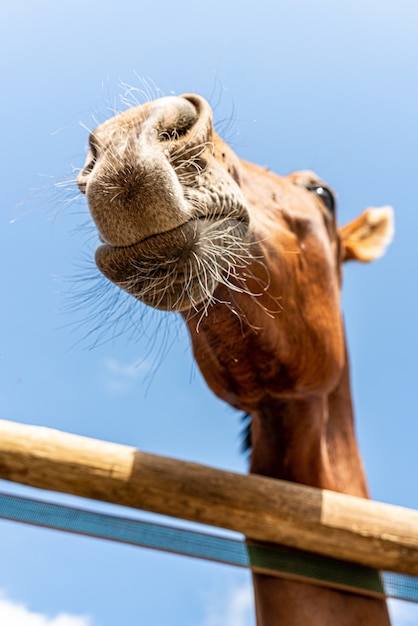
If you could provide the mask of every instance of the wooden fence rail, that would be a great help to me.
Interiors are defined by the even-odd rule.
[[[36,487],[118,504],[237,531],[254,540],[275,543],[380,569],[418,576],[418,512],[403,508],[260,476],[239,474],[141,452],[132,447],[97,440],[45,428],[0,420],[0,478]]]

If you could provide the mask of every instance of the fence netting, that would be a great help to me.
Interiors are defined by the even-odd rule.
[[[255,572],[297,580],[376,597],[389,597],[418,602],[418,578],[393,572],[380,572],[368,567],[278,546],[256,543],[246,540],[200,532],[107,513],[93,511],[0,492],[0,518],[16,522],[21,522],[46,528],[59,530],[187,556],[250,569]]]

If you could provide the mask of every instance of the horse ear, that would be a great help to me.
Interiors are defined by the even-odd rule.
[[[394,222],[393,209],[389,206],[378,208],[370,208],[365,210],[358,218],[346,225],[340,228],[339,232],[343,246],[343,261],[351,260],[355,260],[363,262],[370,262],[383,255],[387,247],[390,243],[393,237],[394,231]]]

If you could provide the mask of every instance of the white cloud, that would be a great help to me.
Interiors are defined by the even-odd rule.
[[[124,363],[112,358],[105,359],[103,364],[107,374],[106,389],[111,393],[122,393],[128,391],[132,384],[149,369],[149,365],[144,359],[139,359],[132,362]]]
[[[106,368],[109,373],[126,378],[136,378],[143,370],[143,366],[141,362],[135,361],[131,363],[122,363],[113,358],[107,358],[104,363]]]
[[[240,586],[236,586],[228,590],[226,595],[221,598],[211,599],[207,616],[202,626],[254,626],[255,622],[254,617],[254,609],[252,585],[248,582]]]
[[[393,626],[417,626],[418,622],[418,604],[397,600],[391,599],[388,603]]]
[[[0,622],[1,626],[92,626],[92,622],[88,616],[76,616],[65,613],[61,613],[54,617],[49,617],[40,613],[30,611],[23,603],[17,603],[10,600],[2,592],[0,595]]]

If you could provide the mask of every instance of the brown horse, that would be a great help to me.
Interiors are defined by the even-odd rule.
[[[127,111],[103,123],[91,134],[88,161],[77,179],[81,190],[85,193],[102,242],[96,253],[96,264],[108,279],[151,307],[181,312],[189,329],[195,357],[211,390],[231,405],[251,414],[251,472],[365,497],[369,494],[355,436],[346,345],[340,305],[342,262],[351,259],[369,262],[381,255],[393,235],[391,208],[369,209],[347,226],[337,229],[334,194],[311,172],[298,172],[282,178],[261,167],[243,161],[213,132],[211,108],[203,98],[193,95],[158,99]],[[390,623],[385,602],[268,576],[253,575],[258,626],[386,626]]]

